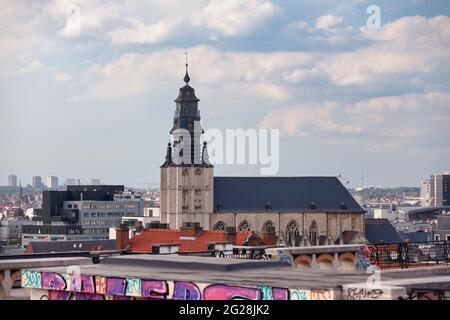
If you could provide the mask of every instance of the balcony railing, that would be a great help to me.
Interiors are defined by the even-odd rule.
[[[370,256],[371,264],[382,268],[405,268],[436,265],[439,264],[449,264],[450,262],[449,242],[445,241],[432,241],[434,242],[412,243],[387,244],[369,245]]]

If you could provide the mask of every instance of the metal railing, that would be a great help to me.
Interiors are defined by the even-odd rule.
[[[449,242],[445,241],[432,241],[434,242],[412,243],[384,244],[374,245],[369,245],[370,256],[371,264],[383,268],[406,268],[422,266],[427,266],[439,264],[450,264],[450,259]]]
[[[232,250],[214,250],[204,251],[188,252],[178,253],[179,255],[186,256],[198,256],[219,258],[238,259],[264,260],[270,260],[266,253],[264,249],[240,249],[238,250],[234,249]]]

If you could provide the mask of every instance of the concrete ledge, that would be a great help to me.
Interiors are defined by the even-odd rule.
[[[343,285],[341,296],[342,300],[398,300],[407,297],[407,291],[405,287],[398,286],[382,285],[369,285],[366,283],[357,283],[355,284],[349,284]]]
[[[67,266],[71,265],[92,264],[92,258],[76,257],[68,257],[66,258],[50,258],[28,259],[1,260],[0,261],[0,270],[12,269],[13,270],[28,268],[51,267]]]

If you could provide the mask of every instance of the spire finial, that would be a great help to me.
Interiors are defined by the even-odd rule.
[[[186,72],[184,79],[184,81],[187,85],[189,83],[190,79],[190,78],[188,74],[188,54],[187,50],[184,52],[185,56],[185,62],[186,60],[185,64]]]

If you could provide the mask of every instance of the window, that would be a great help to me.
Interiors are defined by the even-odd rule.
[[[221,230],[221,231],[225,230],[225,223],[222,221],[220,221],[216,223],[214,227],[214,230]]]
[[[436,241],[440,241],[440,235],[439,234],[435,234],[434,236],[434,240]]]
[[[447,234],[446,237],[446,241],[450,241],[450,235]]]
[[[316,246],[319,245],[319,232],[317,224],[315,220],[314,219],[310,226],[310,232],[309,237],[310,243],[312,246]]]
[[[286,245],[289,246],[298,246],[300,243],[300,235],[298,225],[296,221],[295,220],[291,220],[288,224],[286,228]]]
[[[270,220],[269,220],[265,222],[262,228],[262,232],[265,233],[269,232],[273,232],[275,231],[275,227],[274,223]]]
[[[72,208],[72,204],[68,204],[68,208],[71,209]]]
[[[251,230],[251,225],[245,220],[243,221],[239,224],[239,231],[244,231]]]

